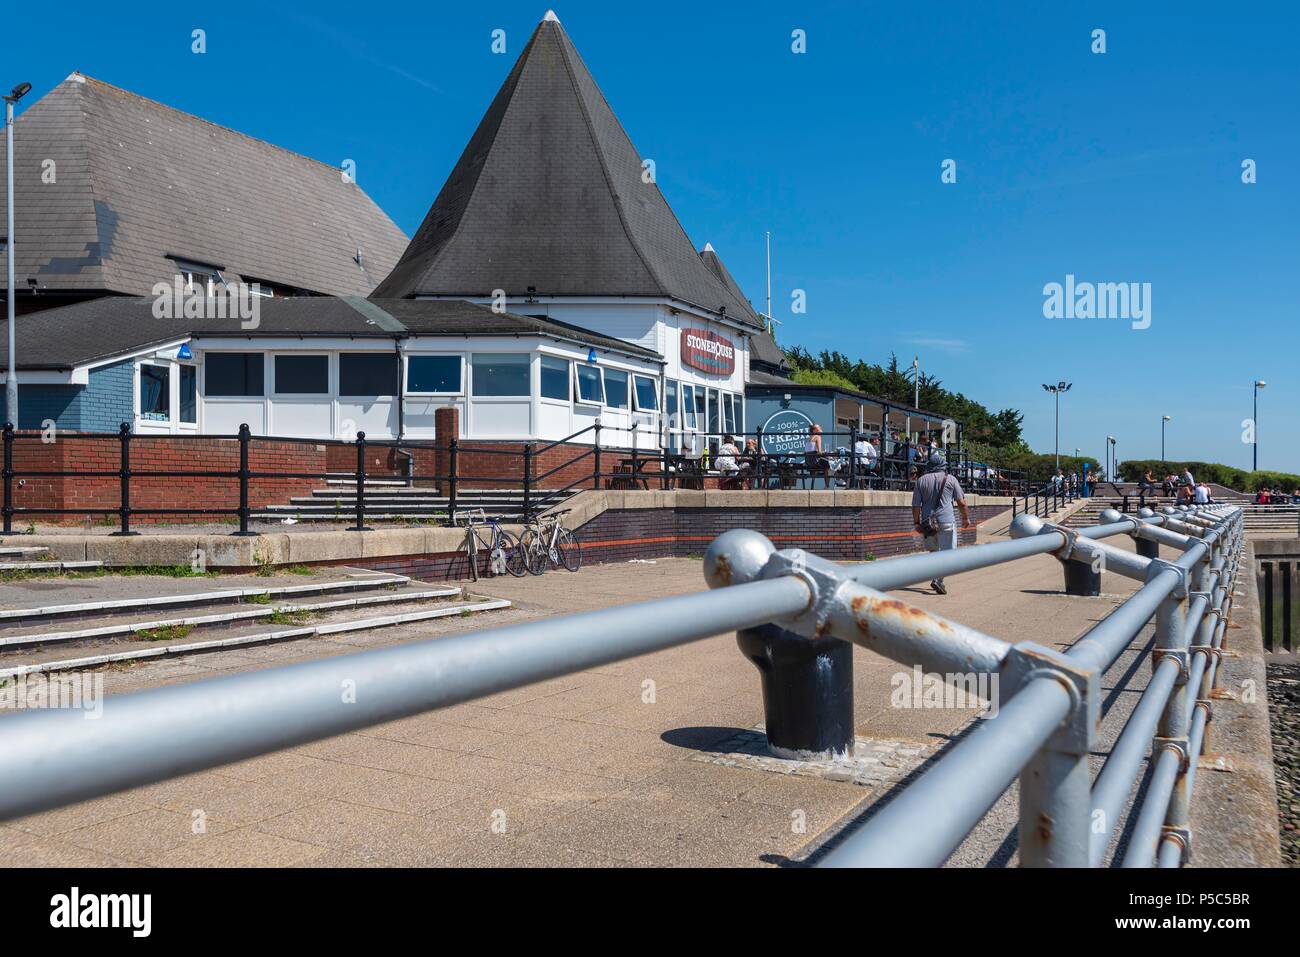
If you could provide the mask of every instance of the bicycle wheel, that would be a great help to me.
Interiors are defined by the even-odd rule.
[[[571,572],[577,572],[581,566],[582,561],[581,546],[576,534],[565,528],[561,528],[558,533],[556,547],[561,564]]]
[[[526,554],[520,543],[512,533],[502,530],[498,530],[499,544],[505,554],[506,562],[506,569],[513,577],[522,577],[528,573]]]
[[[541,575],[545,573],[549,564],[546,546],[535,528],[529,527],[521,534],[520,547],[524,555],[525,566],[528,572],[534,575]]]

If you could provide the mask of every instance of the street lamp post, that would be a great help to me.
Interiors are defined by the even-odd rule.
[[[4,96],[7,149],[7,231],[6,235],[7,283],[6,291],[7,309],[7,340],[6,419],[16,430],[18,423],[18,387],[16,373],[15,332],[15,309],[16,291],[15,287],[14,218],[14,156],[13,149],[14,127],[14,104],[30,91],[32,84],[24,82],[13,88],[10,94]]]
[[[1113,482],[1115,478],[1115,471],[1117,468],[1117,463],[1115,457],[1115,448],[1117,441],[1114,436],[1107,436],[1106,442],[1107,462],[1107,477]]]
[[[1055,466],[1058,472],[1060,468],[1059,441],[1059,402],[1061,394],[1069,391],[1073,384],[1062,381],[1054,385],[1044,384],[1043,387],[1046,391],[1055,395],[1055,404],[1056,408],[1055,421]]]
[[[1255,380],[1253,394],[1252,436],[1253,440],[1252,444],[1253,452],[1252,471],[1258,471],[1258,393],[1259,389],[1264,388],[1267,383],[1263,380]]]
[[[1167,415],[1163,415],[1162,418],[1162,465],[1164,465],[1166,461],[1165,442],[1165,427],[1168,422],[1171,421],[1171,416]]]

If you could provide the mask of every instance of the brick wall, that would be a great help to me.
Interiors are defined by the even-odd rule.
[[[869,554],[879,559],[919,551],[923,548],[921,536],[912,531],[910,509],[903,506],[873,506],[862,508],[674,508],[608,510],[578,528],[584,565],[702,554],[714,537],[732,528],[751,528],[766,534],[780,548],[799,547],[831,560],[864,560]],[[350,564],[427,581],[462,580],[470,577],[465,552],[355,559]],[[980,523],[1008,509],[1003,505],[983,505],[971,507],[972,520]],[[958,540],[962,546],[975,544],[976,528],[962,528]]]
[[[14,504],[18,507],[64,509],[69,515],[15,515],[15,524],[28,521],[76,524],[98,509],[119,508],[120,443],[116,438],[61,433],[56,441],[42,444],[37,436],[24,436],[14,443],[14,469],[20,476],[15,479]],[[131,506],[140,509],[233,509],[239,506],[239,485],[237,477],[157,477],[139,473],[185,471],[237,472],[239,465],[239,444],[236,440],[166,436],[133,436],[130,443]],[[255,439],[249,450],[250,471],[323,473],[326,463],[326,445]],[[282,503],[322,485],[322,479],[268,477],[249,480],[249,502],[253,508]],[[204,521],[200,514],[182,515],[132,516],[135,523]],[[69,477],[22,477],[24,471],[66,471],[78,473]]]

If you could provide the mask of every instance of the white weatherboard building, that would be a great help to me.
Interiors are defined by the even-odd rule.
[[[128,420],[137,432],[229,434],[246,422],[255,434],[312,438],[435,438],[434,411],[448,405],[460,410],[460,437],[469,440],[558,440],[601,421],[603,444],[700,451],[708,435],[744,430],[744,396],[753,337],[764,335],[761,321],[711,247],[697,252],[558,21],[550,13],[535,30],[405,251],[369,296],[262,298],[255,328],[235,317],[158,319],[146,299],[100,299],[26,316],[20,337],[19,376],[39,373],[44,384],[86,393],[70,404],[97,411],[66,424]],[[219,297],[221,270],[198,265],[185,277]],[[24,428],[31,421],[20,399]]]

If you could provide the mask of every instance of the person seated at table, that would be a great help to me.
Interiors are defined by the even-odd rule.
[[[1263,505],[1267,505],[1271,504],[1271,497],[1269,487],[1265,486],[1259,489],[1256,498],[1256,504]]]
[[[1292,494],[1291,499],[1292,504],[1300,504],[1300,487],[1297,487]]]
[[[1154,491],[1154,477],[1151,469],[1147,469],[1143,474],[1139,483],[1139,489],[1140,493],[1149,493]]]
[[[1183,507],[1191,506],[1194,502],[1194,495],[1193,486],[1189,485],[1183,485],[1179,487],[1176,500],[1176,505]]]
[[[823,453],[822,434],[821,425],[813,424],[808,438],[805,444],[805,466],[808,472],[808,488],[815,488],[816,475],[820,474],[823,479],[824,487],[830,489],[829,462]]]
[[[743,480],[742,485],[747,488],[754,488],[758,457],[758,444],[756,439],[750,438],[745,441],[744,451],[738,463],[740,472]]]
[[[857,468],[864,473],[870,473],[875,469],[878,457],[877,449],[867,434],[860,434],[854,446],[854,453]],[[862,478],[864,485],[868,475],[864,474]]]
[[[718,451],[715,465],[716,469],[722,473],[725,481],[733,480],[739,473],[739,468],[736,458],[740,453],[733,436],[728,434],[723,436],[723,441]]]

